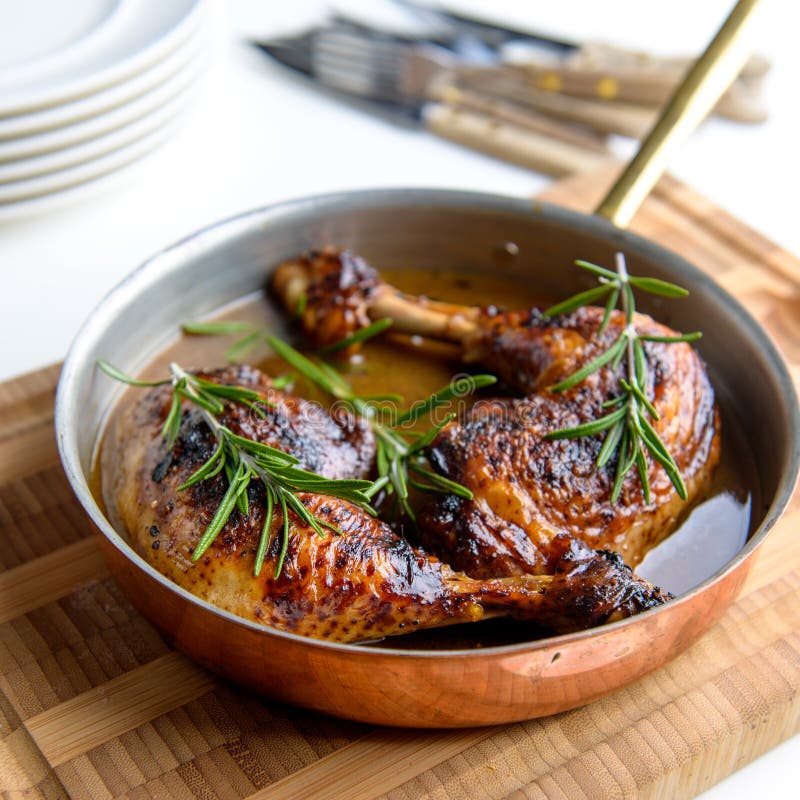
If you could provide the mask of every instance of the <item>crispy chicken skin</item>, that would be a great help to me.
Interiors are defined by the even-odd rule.
[[[279,578],[274,578],[283,522],[279,511],[273,520],[272,539],[260,577],[253,576],[254,556],[264,520],[264,500],[258,485],[250,486],[248,515],[236,511],[204,556],[195,564],[190,556],[220,502],[226,485],[222,475],[183,491],[177,489],[209,456],[214,446],[212,434],[196,409],[185,403],[180,434],[172,451],[167,452],[160,430],[169,408],[170,389],[158,386],[124,410],[108,431],[102,454],[103,494],[112,522],[127,533],[137,552],[172,581],[222,609],[268,626],[308,636],[342,642],[360,641],[498,615],[513,616],[557,632],[576,630],[629,615],[666,601],[663,593],[636,577],[611,554],[598,554],[570,537],[555,537],[551,543],[551,569],[548,575],[484,579],[472,579],[408,544],[389,527],[348,502],[331,497],[305,493],[298,496],[313,514],[343,531],[320,537],[290,512],[290,538],[285,562]],[[363,477],[370,472],[375,448],[371,432],[361,421],[334,417],[316,405],[271,388],[265,375],[246,366],[201,374],[211,380],[258,389],[269,403],[263,420],[242,406],[228,405],[220,420],[235,432],[289,452],[301,459],[301,466],[330,478]]]
[[[303,273],[313,276],[310,282],[301,278],[302,285],[296,288],[291,285],[292,276],[288,273],[283,273],[289,282],[286,286],[280,284],[281,277],[276,275],[277,290],[292,303],[292,311],[297,312],[310,343],[316,348],[335,342],[370,323],[367,301],[380,282],[376,272],[360,257],[348,251],[338,251],[331,248],[314,252],[303,258]]]
[[[594,549],[616,551],[634,568],[651,548],[672,532],[687,507],[707,489],[719,457],[719,416],[703,360],[689,344],[648,343],[645,347],[650,368],[647,395],[660,415],[654,426],[675,459],[687,484],[688,502],[681,501],[664,470],[647,457],[652,500],[646,504],[635,469],[628,474],[618,503],[610,503],[616,460],[599,470],[595,462],[603,439],[599,436],[553,441],[542,438],[545,434],[595,419],[609,412],[601,404],[619,394],[623,366],[602,368],[572,390],[556,394],[547,389],[605,351],[624,327],[624,316],[616,311],[606,331],[598,336],[603,310],[590,306],[551,320],[535,309],[519,312],[457,306],[406,296],[381,281],[360,259],[358,273],[365,276],[363,290],[358,292],[351,278],[347,280],[347,304],[358,309],[334,334],[327,328],[324,336],[340,337],[352,331],[357,319],[391,317],[394,329],[458,343],[464,362],[481,364],[493,371],[516,396],[479,402],[464,418],[444,428],[430,450],[432,462],[441,473],[471,489],[475,499],[439,498],[423,511],[420,528],[421,544],[455,567],[477,578],[549,571],[548,542],[560,532],[576,537]],[[273,289],[287,304],[303,291],[313,298],[337,285],[337,259],[341,273],[357,257],[327,249],[281,265],[274,274]],[[662,336],[676,333],[641,313],[634,319],[638,332]],[[301,319],[307,333],[318,336],[312,315]],[[324,303],[335,307],[335,296],[328,296]]]

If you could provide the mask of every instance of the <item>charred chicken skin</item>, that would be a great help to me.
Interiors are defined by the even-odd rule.
[[[549,541],[549,573],[484,579],[469,577],[410,545],[385,524],[349,502],[324,495],[301,493],[298,498],[316,517],[337,527],[342,535],[329,532],[322,538],[291,512],[288,550],[281,574],[275,578],[283,520],[275,513],[271,542],[261,574],[255,578],[252,567],[265,515],[263,487],[250,486],[248,514],[235,510],[221,533],[197,563],[192,561],[193,550],[220,503],[227,484],[222,474],[182,491],[178,489],[209,456],[215,445],[213,435],[196,407],[184,402],[180,434],[169,452],[160,432],[172,398],[168,386],[151,390],[119,415],[110,428],[102,453],[103,494],[112,522],[126,532],[138,553],[172,581],[222,609],[258,623],[307,636],[342,642],[360,641],[494,616],[512,616],[556,632],[572,631],[630,615],[665,601],[665,595],[636,577],[611,553],[598,554],[568,535],[555,536]],[[360,418],[330,414],[321,407],[271,387],[269,379],[253,368],[237,367],[199,374],[216,382],[258,390],[265,402],[263,419],[241,405],[228,404],[219,420],[233,432],[288,452],[300,459],[301,466],[329,478],[356,478],[370,475],[375,448],[371,430]]]
[[[463,307],[407,296],[382,281],[369,265],[353,253],[327,249],[281,265],[273,275],[273,291],[291,308],[304,293],[308,301],[300,323],[317,346],[341,338],[371,319],[390,317],[393,329],[457,343],[464,362],[487,365],[518,396],[482,401],[457,422],[447,425],[430,448],[430,460],[443,475],[468,487],[475,497],[469,501],[450,496],[435,500],[420,516],[420,543],[455,567],[477,578],[548,573],[553,569],[548,547],[553,538],[563,533],[599,550],[615,551],[632,567],[674,529],[685,508],[706,489],[719,458],[719,418],[713,391],[701,358],[689,344],[646,344],[650,376],[647,395],[660,415],[654,426],[676,461],[687,486],[688,502],[681,501],[664,470],[648,458],[651,500],[646,504],[636,470],[627,475],[619,501],[610,503],[616,464],[596,467],[601,436],[549,441],[543,435],[604,416],[603,403],[620,394],[621,368],[604,367],[571,390],[556,394],[548,389],[608,349],[626,323],[622,314],[616,311],[605,333],[598,334],[604,310],[589,306],[559,318],[547,319],[536,309],[512,313],[494,308]],[[639,313],[634,321],[638,332],[662,336],[675,332]]]

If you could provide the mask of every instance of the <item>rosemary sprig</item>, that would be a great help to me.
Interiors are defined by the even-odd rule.
[[[602,404],[609,413],[595,420],[547,434],[546,439],[564,439],[595,435],[606,432],[597,460],[598,468],[607,465],[616,454],[617,463],[610,501],[617,502],[626,475],[635,465],[641,482],[645,502],[649,504],[651,497],[646,452],[664,469],[682,500],[687,498],[687,489],[676,462],[650,422],[659,420],[657,411],[645,394],[648,381],[648,363],[643,342],[677,343],[695,341],[702,336],[699,332],[673,336],[654,336],[637,333],[634,323],[635,307],[634,288],[653,294],[669,297],[684,297],[689,292],[678,285],[652,278],[629,276],[623,253],[616,253],[616,272],[585,261],[575,261],[576,265],[596,275],[601,285],[578,294],[546,310],[544,315],[552,317],[568,313],[584,305],[606,299],[605,310],[598,336],[605,331],[620,300],[627,325],[609,348],[587,364],[551,388],[554,392],[566,391],[578,385],[590,375],[609,364],[616,369],[624,358],[626,362],[626,378],[621,380],[622,394]]]
[[[189,321],[182,324],[182,331],[189,335],[228,335],[245,333],[242,337],[236,340],[226,352],[225,357],[227,361],[234,362],[252,350],[259,342],[264,341],[270,335],[268,329],[254,327],[251,323],[240,321]],[[317,351],[319,355],[328,355],[340,352],[354,345],[375,337],[387,330],[393,323],[390,318],[381,318],[343,338],[321,348]]]
[[[325,362],[308,358],[280,339],[270,336],[267,340],[272,349],[296,370],[333,397],[347,404],[355,413],[368,421],[376,436],[376,456],[377,478],[364,494],[371,499],[383,492],[386,497],[395,497],[390,514],[394,516],[398,504],[411,521],[416,519],[409,503],[409,485],[421,491],[453,494],[466,499],[472,499],[472,493],[466,487],[435,472],[428,465],[425,452],[437,435],[456,416],[452,412],[423,433],[411,430],[400,432],[400,426],[411,426],[425,415],[453,399],[465,396],[480,388],[494,384],[497,378],[489,375],[466,376],[460,381],[456,381],[400,414],[379,404],[385,401],[392,403],[401,402],[402,398],[396,395],[359,396],[341,374]]]
[[[266,512],[255,559],[254,574],[259,575],[269,546],[275,509],[279,508],[283,519],[281,548],[275,571],[275,579],[281,574],[289,542],[289,510],[321,536],[325,536],[325,528],[341,533],[336,527],[312,514],[297,497],[298,492],[308,492],[333,496],[355,503],[374,515],[368,492],[373,483],[366,480],[332,480],[298,467],[299,460],[290,454],[256,441],[240,436],[219,421],[218,417],[225,409],[225,401],[245,406],[263,417],[265,400],[258,392],[241,387],[218,384],[189,373],[176,363],[170,364],[170,377],[160,381],[149,382],[133,379],[104,360],[98,360],[98,366],[110,377],[132,386],[155,386],[171,384],[173,393],[169,411],[162,429],[168,448],[172,448],[180,431],[182,401],[186,400],[197,406],[217,442],[214,452],[178,489],[184,490],[215,477],[224,471],[229,485],[215,514],[192,553],[193,562],[201,558],[224,528],[236,507],[244,516],[249,513],[248,487],[260,482],[265,496]]]

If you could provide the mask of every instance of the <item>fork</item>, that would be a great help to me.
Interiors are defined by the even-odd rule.
[[[442,47],[405,39],[399,36],[338,25],[316,30],[309,43],[309,71],[323,85],[372,102],[421,123],[428,130],[440,136],[502,159],[551,175],[558,176],[590,170],[609,163],[611,158],[603,137],[583,129],[547,117],[480,90],[457,87],[458,61],[454,54]]]

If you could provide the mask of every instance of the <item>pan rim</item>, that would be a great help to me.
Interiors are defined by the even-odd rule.
[[[681,256],[640,235],[617,227],[603,218],[578,212],[555,204],[515,196],[441,188],[405,187],[335,192],[280,201],[239,213],[201,228],[154,254],[114,286],[94,308],[76,335],[64,361],[56,393],[55,424],[59,455],[72,490],[100,533],[126,559],[170,591],[200,608],[261,636],[287,639],[296,645],[362,657],[438,661],[443,659],[516,656],[555,646],[571,644],[620,631],[646,617],[683,604],[711,588],[755,551],[781,516],[793,492],[800,464],[800,409],[796,392],[783,357],[764,329],[744,307],[707,274]],[[699,585],[664,606],[657,607],[625,619],[586,630],[524,642],[471,649],[420,650],[331,642],[263,626],[217,607],[174,583],[139,556],[107,519],[94,498],[79,457],[76,425],[71,423],[78,412],[77,397],[80,373],[87,368],[87,358],[118,311],[166,272],[180,268],[187,254],[212,248],[249,230],[255,222],[266,228],[266,218],[324,213],[325,209],[340,209],[344,204],[352,211],[384,205],[395,207],[490,211],[534,215],[546,221],[566,226],[578,226],[605,239],[634,247],[637,252],[666,264],[680,275],[689,275],[693,284],[713,293],[737,318],[777,378],[786,406],[789,434],[792,440],[776,489],[759,525],[733,558]]]

